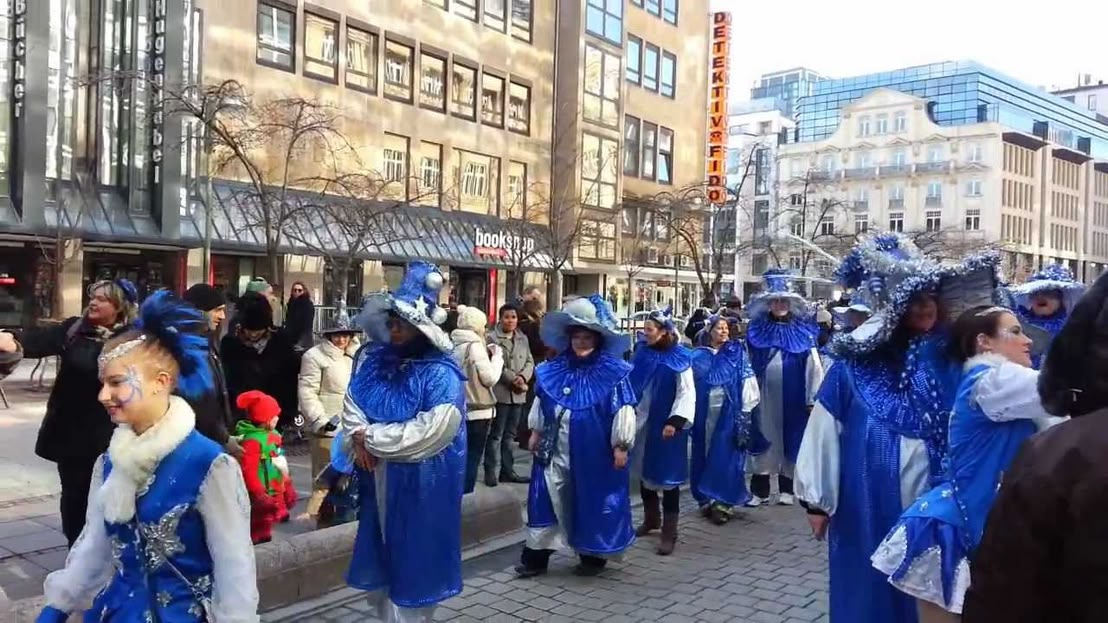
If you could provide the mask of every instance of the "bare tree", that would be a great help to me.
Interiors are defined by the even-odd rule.
[[[811,247],[819,248],[832,255],[842,256],[856,240],[856,233],[836,229],[843,215],[850,213],[850,207],[847,202],[835,196],[834,186],[826,172],[816,169],[811,169],[806,172],[800,192],[789,194],[778,208],[777,214],[770,220],[772,226],[789,233],[804,242],[774,245],[773,241],[780,241],[782,237],[774,235],[767,236],[766,250],[778,267],[796,268],[801,276],[807,276],[822,256]],[[799,266],[790,260],[790,256],[799,258]],[[789,254],[783,258],[780,251],[784,251]]]
[[[96,160],[89,160],[86,168],[74,171],[74,185],[78,201],[71,201],[66,195],[54,204],[56,226],[53,237],[35,236],[35,240],[44,261],[50,265],[52,275],[51,296],[47,318],[60,319],[65,305],[65,293],[63,289],[64,274],[67,268],[80,259],[82,232],[85,218],[94,209],[104,211],[103,201],[94,184]]]
[[[508,265],[510,278],[505,291],[509,298],[521,296],[524,284],[523,274],[529,270],[539,270],[546,271],[552,268],[547,260],[550,249],[558,246],[551,230],[552,225],[548,195],[548,185],[535,182],[523,187],[514,187],[510,184],[502,212],[504,218],[501,228],[506,238],[503,247],[503,258]]]
[[[903,232],[924,254],[940,262],[950,262],[959,261],[969,255],[990,251],[1012,251],[1012,245],[999,240],[989,240],[982,230],[970,230],[954,227],[947,227],[939,229],[926,229]]]

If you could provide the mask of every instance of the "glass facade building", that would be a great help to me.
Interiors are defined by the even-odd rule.
[[[854,77],[817,82],[812,86],[811,95],[800,99],[797,109],[798,127],[795,138],[800,142],[823,140],[834,133],[840,122],[841,108],[859,99],[875,88],[885,87],[929,100],[929,114],[938,125],[957,125],[984,122],[995,122],[1017,131],[1028,133],[1100,159],[1108,160],[1108,125],[1097,120],[1094,114],[1065,99],[1036,88],[972,61],[937,63]]]
[[[761,77],[759,84],[751,89],[751,99],[776,98],[782,103],[780,109],[783,115],[791,117],[795,114],[797,101],[811,94],[815,84],[827,80],[827,78],[807,68],[795,68],[795,69],[766,74]]]

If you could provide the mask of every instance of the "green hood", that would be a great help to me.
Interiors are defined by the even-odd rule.
[[[268,433],[268,429],[247,420],[241,420],[236,423],[235,430],[235,434],[238,436],[244,436],[249,434]]]

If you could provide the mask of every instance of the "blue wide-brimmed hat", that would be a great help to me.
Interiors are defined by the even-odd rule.
[[[371,294],[364,297],[362,308],[355,322],[374,341],[386,343],[390,340],[387,327],[388,313],[393,312],[422,332],[435,347],[446,352],[452,351],[452,344],[447,334],[440,326],[447,318],[447,312],[438,305],[439,293],[446,281],[436,265],[423,261],[414,261],[408,264],[402,283],[392,292]]]
[[[339,334],[356,334],[360,332],[359,328],[355,326],[349,317],[345,303],[340,303],[335,315],[329,324],[322,329],[321,334],[325,336]]]
[[[774,268],[766,271],[762,276],[763,290],[751,298],[746,307],[747,317],[753,320],[769,312],[771,302],[778,300],[784,300],[789,303],[790,313],[798,317],[809,317],[811,313],[806,301],[802,295],[794,291],[795,275],[786,269]]]
[[[560,353],[570,348],[570,342],[568,330],[572,327],[581,327],[592,331],[603,337],[599,349],[616,357],[622,357],[631,347],[631,340],[629,336],[619,331],[618,325],[609,303],[597,293],[588,297],[575,298],[566,302],[561,310],[548,313],[543,317],[540,329],[540,334],[543,342]]]
[[[1054,291],[1059,293],[1062,299],[1063,308],[1068,312],[1072,310],[1086,290],[1085,284],[1076,281],[1072,273],[1068,267],[1058,264],[1049,264],[1034,274],[1025,282],[1016,286],[1009,287],[1013,305],[1029,309],[1031,305],[1030,300],[1033,295]]]
[[[648,313],[647,319],[656,323],[668,332],[675,333],[676,329],[672,306],[668,306],[664,308],[655,309]]]

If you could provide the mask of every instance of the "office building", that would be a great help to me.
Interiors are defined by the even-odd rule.
[[[1053,91],[1053,94],[1074,103],[1079,107],[1083,107],[1092,113],[1095,113],[1100,121],[1108,124],[1108,87],[1102,79],[1094,81],[1091,75],[1084,74],[1076,87]]]
[[[829,79],[810,68],[799,67],[791,69],[763,74],[758,83],[750,90],[750,99],[755,100],[770,98],[778,98],[782,104],[781,113],[788,117],[794,117],[799,100],[812,94],[815,84]]]

